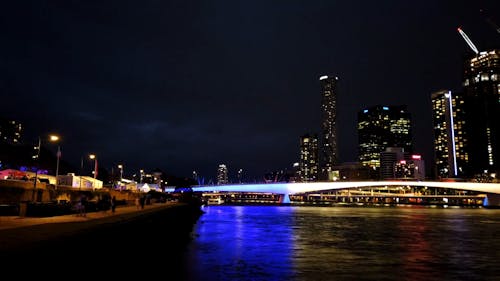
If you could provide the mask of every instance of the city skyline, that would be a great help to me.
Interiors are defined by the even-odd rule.
[[[264,173],[291,167],[300,158],[300,136],[306,133],[319,133],[321,129],[321,90],[319,78],[324,75],[338,76],[337,97],[337,122],[339,162],[357,161],[356,113],[364,108],[379,105],[408,105],[414,128],[414,151],[428,161],[433,158],[431,93],[444,89],[461,92],[464,58],[472,52],[457,30],[460,26],[481,51],[500,46],[500,35],[486,22],[486,16],[498,23],[499,4],[495,1],[469,1],[464,3],[423,1],[410,5],[397,2],[359,4],[346,2],[287,3],[241,2],[182,3],[145,1],[124,4],[120,1],[78,3],[33,1],[28,8],[19,3],[4,3],[5,44],[1,45],[2,55],[0,89],[5,101],[2,117],[22,122],[24,129],[24,143],[35,143],[37,136],[55,132],[60,133],[64,160],[78,165],[81,155],[96,153],[100,166],[109,169],[122,162],[130,170],[162,168],[168,174],[189,177],[193,171],[206,179],[214,178],[219,164],[226,163],[230,179],[235,179],[237,170],[243,169],[243,178],[261,180]],[[482,8],[489,14],[480,14]]]

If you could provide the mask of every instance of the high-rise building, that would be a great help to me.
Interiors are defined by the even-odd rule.
[[[240,168],[238,171],[237,175],[238,181],[238,183],[243,183],[243,169]]]
[[[409,153],[404,151],[404,149],[397,147],[387,147],[385,150],[380,152],[380,179],[384,180],[387,179],[392,179],[396,178],[395,169],[396,164],[403,160],[403,161],[409,159]]]
[[[307,134],[300,137],[300,159],[299,166],[300,180],[306,182],[313,181],[317,181],[318,177],[318,170],[319,166],[318,161],[318,139],[317,135],[311,135]]]
[[[434,134],[435,172],[438,178],[462,177],[465,176],[468,159],[468,155],[466,151],[466,141],[467,141],[465,129],[464,102],[463,96],[458,94],[453,94],[448,90],[440,90],[431,94],[433,120]]]
[[[4,119],[0,119],[0,142],[2,142],[10,144],[20,144],[21,140],[22,126],[18,121]]]
[[[425,170],[424,161],[420,155],[416,154],[411,154],[407,152],[402,148],[396,147],[387,147],[386,150],[380,153],[380,157],[381,161],[380,165],[380,179],[384,180],[393,179],[400,179],[425,180]]]
[[[425,168],[424,161],[420,155],[411,155],[410,159],[404,160],[399,160],[399,162],[395,163],[394,168],[394,174],[396,179],[402,179],[421,180],[425,180]]]
[[[332,167],[336,165],[338,161],[337,132],[336,127],[337,107],[337,98],[336,87],[338,79],[337,77],[332,77],[324,75],[319,78],[321,86],[321,93],[322,97],[321,102],[322,125],[320,165],[321,169],[321,178],[329,181],[333,180]]]
[[[374,172],[373,174],[378,176],[378,171],[380,167],[380,152],[384,151],[388,147],[401,147],[405,152],[412,153],[412,142],[411,116],[405,105],[395,106],[385,106],[377,105],[358,112],[358,129],[359,151],[359,161],[365,166],[369,166]]]
[[[463,85],[464,87],[464,99],[466,119],[467,145],[470,171],[470,175],[474,175],[488,173],[499,173],[500,167],[500,49],[496,49],[479,53],[473,57],[465,61]]]
[[[219,185],[228,184],[228,170],[225,164],[221,164],[218,166],[217,175],[217,184]]]

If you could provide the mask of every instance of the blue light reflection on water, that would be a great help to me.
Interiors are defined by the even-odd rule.
[[[199,219],[194,233],[195,238],[190,247],[191,254],[189,262],[192,275],[191,280],[290,280],[292,271],[291,249],[293,245],[292,236],[292,227],[293,217],[287,214],[293,213],[293,209],[286,207],[271,208],[264,206],[211,206],[203,209],[206,213]]]
[[[189,246],[188,261],[192,280],[500,280],[500,234],[500,210],[456,208],[421,208],[415,207],[377,208],[260,206],[208,206],[194,229],[194,238]]]

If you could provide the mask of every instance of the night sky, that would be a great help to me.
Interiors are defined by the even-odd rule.
[[[304,133],[320,133],[320,75],[338,75],[338,143],[341,163],[357,160],[357,112],[363,108],[378,105],[407,105],[413,119],[415,151],[421,153],[429,166],[433,156],[430,93],[443,88],[461,92],[462,60],[471,51],[456,29],[460,26],[480,50],[500,46],[500,36],[486,18],[500,25],[500,1],[284,1],[122,1],[5,1],[1,4],[0,91],[2,98],[2,117],[21,121],[24,126],[24,141],[35,143],[37,136],[55,132],[62,136],[63,159],[77,166],[82,156],[95,152],[101,166],[110,170],[121,162],[125,175],[158,168],[169,174],[190,177],[194,169],[207,180],[214,179],[219,162],[228,165],[230,179],[234,180],[238,169],[243,169],[246,181],[261,180],[264,173],[291,167],[299,158],[299,137]]]

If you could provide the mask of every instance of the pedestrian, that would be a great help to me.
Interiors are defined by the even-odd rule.
[[[80,197],[79,208],[79,215],[83,217],[86,217],[86,211],[87,199],[85,195],[83,195]]]
[[[136,197],[135,199],[135,203],[136,209],[140,209],[140,201],[139,197]]]
[[[144,209],[145,201],[145,196],[141,196],[140,199],[141,210],[142,209]]]
[[[114,195],[111,199],[110,205],[111,203],[111,209],[112,213],[115,213],[116,203],[116,198]]]

